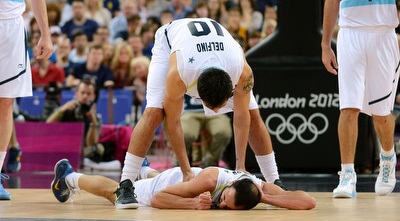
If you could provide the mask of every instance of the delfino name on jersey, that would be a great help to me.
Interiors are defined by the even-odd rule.
[[[196,45],[198,53],[199,52],[218,51],[224,51],[224,46],[223,42],[202,42],[204,43],[199,43]]]

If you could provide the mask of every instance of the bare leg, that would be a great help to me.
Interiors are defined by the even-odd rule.
[[[341,160],[342,164],[354,163],[354,159],[355,155],[357,139],[358,135],[358,122],[359,110],[351,108],[352,109],[343,109],[340,114],[338,125],[338,133],[340,146]]]
[[[110,202],[114,204],[115,200],[114,193],[118,186],[118,183],[115,181],[106,177],[97,175],[82,175],[81,177],[80,175],[78,182],[79,188],[97,196],[103,197],[108,199]]]
[[[393,117],[390,113],[389,115],[385,116],[379,116],[373,115],[373,117],[374,127],[381,144],[383,149],[387,151],[389,151],[393,148],[394,144],[394,129],[395,125]]]
[[[14,123],[13,126],[11,137],[9,144],[10,147],[17,147],[18,149],[19,145],[19,141],[18,143],[15,127]]]
[[[162,122],[164,118],[164,110],[157,108],[147,108],[144,112],[138,123],[134,129],[131,137],[128,152],[132,154],[137,156],[144,157],[147,153],[152,143],[155,132],[157,128]]]
[[[121,181],[128,179],[133,182],[138,177],[141,166],[144,158],[148,151],[153,140],[154,135],[157,127],[160,125],[164,118],[164,110],[159,108],[147,108],[144,112],[138,123],[134,129],[131,136],[130,141],[128,152],[126,153],[125,158],[124,165],[121,176]]]
[[[2,131],[0,134],[0,151],[2,152],[6,152],[11,136],[13,128],[13,119],[12,112],[14,99],[10,98],[0,98],[0,122],[1,126],[0,127]],[[1,169],[2,165],[0,165]]]
[[[256,155],[265,155],[269,154],[273,152],[271,139],[268,131],[265,124],[263,122],[258,109],[253,109],[255,110],[250,110],[251,119],[249,137],[249,143],[251,147],[255,154]]]

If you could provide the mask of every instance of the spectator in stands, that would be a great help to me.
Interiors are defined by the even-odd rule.
[[[138,57],[143,55],[144,44],[143,43],[141,36],[137,34],[130,34],[127,41],[130,46],[131,46],[134,57]]]
[[[90,43],[94,45],[96,44],[100,44],[102,45],[106,43],[109,43],[109,35],[110,31],[109,31],[108,27],[104,26],[99,26],[96,30],[96,31],[93,36],[93,41]]]
[[[108,43],[105,43],[101,44],[103,48],[104,54],[104,58],[102,64],[106,67],[110,68],[111,66],[111,62],[114,56],[115,48],[113,44],[106,42]]]
[[[64,71],[65,77],[67,77],[72,70],[73,65],[70,61],[68,56],[69,56],[71,49],[71,47],[70,40],[64,36],[60,36],[57,41],[56,58],[56,66],[63,69]]]
[[[88,41],[86,33],[79,29],[78,29],[73,32],[72,37],[72,44],[73,48],[69,54],[69,58],[70,62],[74,65],[78,65],[83,63],[86,61],[87,57],[88,47],[87,49],[88,43]]]
[[[51,62],[47,59],[39,59],[37,60],[38,66],[34,66],[31,70],[32,74],[32,83],[34,87],[41,86],[47,86],[52,82],[53,82],[57,83],[58,87],[62,87],[65,81],[65,77],[64,70]],[[37,46],[34,46],[34,56],[35,58],[38,54],[37,50]]]
[[[260,31],[262,27],[263,21],[263,14],[255,9],[255,0],[239,0],[239,7],[241,11],[242,17],[242,19],[241,26],[246,27],[249,32],[256,30]]]
[[[221,158],[224,151],[231,140],[232,136],[231,122],[229,117],[225,114],[210,116],[206,116],[200,99],[196,99],[189,96],[185,95],[184,111],[181,117],[181,121],[186,149],[190,159],[192,159],[192,166],[208,167],[209,166],[218,166],[218,163]],[[201,137],[205,135],[207,144],[202,144],[203,138]],[[201,133],[206,131],[207,135]],[[196,146],[195,143],[199,143]]]
[[[246,51],[258,44],[258,43],[262,40],[260,32],[256,30],[255,30],[251,32],[250,32],[248,37],[248,41],[246,45],[247,46]]]
[[[119,14],[120,10],[120,4],[119,0],[103,0],[103,7],[109,10],[112,16],[112,17],[116,17]]]
[[[170,3],[169,1],[165,0],[147,0],[146,2],[146,6],[148,17],[153,17],[151,16],[159,17],[162,12],[167,8],[169,7]]]
[[[132,34],[140,34],[141,29],[142,27],[142,23],[141,19],[139,15],[135,15],[128,17],[127,21],[128,25],[126,30],[121,31],[116,34],[114,41],[116,43],[122,40],[125,41],[127,40],[129,35]]]
[[[103,7],[103,1],[101,0],[85,0],[86,9],[87,9],[85,14],[87,18],[94,20],[99,26],[103,26],[108,27],[111,21],[112,17],[111,12],[107,9]]]
[[[114,79],[114,86],[117,88],[122,88],[125,86],[133,86],[134,74],[130,67],[130,62],[133,58],[133,53],[131,47],[125,42],[121,42],[116,45],[116,48],[115,53],[111,62],[111,64],[110,68],[112,71]]]
[[[174,20],[174,16],[172,12],[173,11],[171,11],[169,9],[162,11],[162,12],[160,16],[161,25],[163,25],[167,24],[172,21]]]
[[[86,62],[75,67],[73,69],[72,73],[67,77],[66,82],[67,87],[74,87],[78,86],[82,79],[89,79],[95,84],[96,88],[109,87],[114,85],[112,73],[110,69],[102,65],[104,57],[104,53],[103,49],[101,45],[94,45],[89,48],[89,50]]]
[[[241,25],[242,15],[241,10],[237,7],[233,7],[228,10],[228,22],[226,28],[231,34],[232,35],[238,34],[243,40],[245,42],[247,42],[247,28]]]
[[[272,19],[267,19],[265,20],[264,21],[263,26],[261,32],[261,38],[265,38],[267,37],[275,31],[277,24],[276,20]]]
[[[54,26],[59,26],[61,19],[61,10],[60,6],[53,2],[49,2],[48,4],[47,2],[47,9],[48,19],[49,27]]]
[[[192,8],[186,7],[184,3],[184,0],[171,0],[171,4],[168,8],[172,13],[175,20],[183,18],[185,18],[187,13],[191,12],[192,10]]]
[[[158,30],[154,30],[153,25],[154,24],[149,23],[145,23],[142,28],[140,33],[142,42],[143,42],[143,55],[147,56],[147,57],[151,58],[152,54],[152,49],[154,45],[154,40],[155,32]]]
[[[274,6],[266,6],[264,12],[264,20],[271,19],[275,20],[276,21],[278,20],[276,7]]]
[[[62,36],[61,29],[59,26],[50,26],[49,28],[51,36],[51,40],[53,44],[54,51],[56,51],[58,42],[58,38],[59,38],[61,34]]]
[[[66,1],[68,0],[51,0],[60,7],[61,11],[61,20],[58,25],[62,27],[65,23],[71,19],[72,19],[72,9],[71,5]]]
[[[99,144],[99,138],[100,130],[101,126],[99,120],[96,115],[95,93],[96,89],[94,84],[90,80],[86,79],[88,80],[83,80],[77,85],[74,98],[55,110],[46,120],[47,123],[64,122],[84,122],[85,126],[84,155],[85,157],[102,158],[104,151],[104,146]]]
[[[79,29],[83,31],[87,36],[89,42],[93,40],[93,35],[99,26],[94,20],[86,18],[85,13],[86,15],[86,10],[87,10],[83,1],[84,0],[72,0],[72,19],[71,19],[65,23],[62,27],[62,32],[68,36],[68,38],[72,39],[73,32],[77,29]]]
[[[130,67],[132,71],[135,78],[134,77],[133,85],[135,88],[135,101],[137,105],[142,104],[145,98],[146,87],[149,68],[150,63],[150,59],[148,57],[144,56],[139,56],[137,57],[136,57],[131,60]]]
[[[110,39],[112,43],[114,42],[116,38],[118,33],[127,29],[128,28],[128,24],[127,19],[128,18],[132,16],[137,15],[139,14],[138,7],[137,3],[135,1],[131,0],[125,0],[122,4],[122,13],[121,13],[117,16],[112,19],[109,27],[110,33]]]
[[[209,17],[209,11],[207,2],[206,2],[201,1],[196,3],[193,11],[198,15],[198,17],[202,18],[206,18]]]
[[[218,22],[224,26],[226,26],[227,22],[227,16],[228,18],[227,10],[223,1],[224,0],[208,0],[207,5],[208,3],[209,13],[209,18],[213,19]]]

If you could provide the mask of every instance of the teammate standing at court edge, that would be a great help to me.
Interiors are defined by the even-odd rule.
[[[245,153],[248,141],[254,152],[262,173],[268,183],[274,183],[282,187],[277,168],[269,134],[259,112],[258,106],[252,91],[254,81],[252,71],[245,58],[242,49],[225,28],[213,20],[206,18],[199,19],[184,19],[176,20],[159,28],[156,33],[147,86],[147,106],[132,134],[129,148],[125,158],[124,166],[119,187],[116,192],[116,208],[136,208],[138,205],[134,195],[133,181],[137,178],[139,170],[152,141],[156,128],[165,119],[165,127],[172,147],[176,155],[183,174],[183,181],[189,181],[194,175],[190,168],[185,146],[183,133],[180,121],[182,110],[184,93],[202,101],[206,115],[222,114],[233,111],[233,121],[236,151],[236,170],[245,171]]]
[[[6,155],[6,151],[10,140],[13,126],[12,112],[14,99],[18,97],[32,96],[32,84],[30,64],[29,58],[27,52],[27,39],[22,14],[25,10],[25,4],[24,0],[2,0],[0,3],[0,130],[0,168],[2,168]],[[53,47],[48,26],[48,20],[45,0],[31,0],[31,7],[40,29],[41,37],[38,43],[38,54],[37,59],[48,59],[53,51]],[[0,200],[10,200],[11,196],[4,188],[0,181]],[[4,174],[0,174],[0,180],[9,177]]]
[[[395,171],[396,163],[396,154],[394,150],[394,120],[391,113],[393,109],[399,75],[399,48],[395,29],[399,24],[395,0],[353,0],[349,1],[331,0],[326,0],[324,8],[322,48],[322,60],[327,70],[334,74],[338,74],[339,88],[340,115],[338,126],[338,132],[341,156],[341,166],[339,186],[333,190],[333,197],[340,197],[347,198],[356,197],[356,174],[354,168],[354,161],[358,132],[358,118],[360,111],[372,116],[375,130],[378,136],[381,145],[380,156],[380,169],[375,185],[375,191],[377,195],[385,195],[392,192],[396,183]],[[337,61],[331,46],[332,35],[339,17],[340,28],[337,40]]]

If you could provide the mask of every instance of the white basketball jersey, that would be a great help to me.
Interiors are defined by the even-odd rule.
[[[241,47],[225,28],[213,20],[206,18],[200,18],[198,19],[182,19],[174,21],[166,27],[165,34],[168,40],[169,45],[171,49],[171,53],[176,52],[179,73],[182,80],[187,87],[187,94],[193,97],[199,98],[197,90],[197,80],[202,71],[211,67],[222,69],[230,75],[232,82],[234,88],[243,70],[244,64],[243,50]]]
[[[396,0],[343,0],[340,2],[339,25],[341,27],[350,27],[354,28],[359,27],[384,27],[395,28],[398,26],[399,22],[397,14],[396,4]]]
[[[159,192],[167,187],[177,184],[182,182],[183,176],[180,167],[175,167],[165,171],[158,175],[153,178],[140,180],[135,182],[135,193],[137,197],[138,203],[143,206],[151,206],[151,199]],[[215,190],[212,193],[212,198],[213,202],[219,200],[220,195],[222,191],[230,182],[234,180],[238,180],[244,178],[248,178],[252,179],[255,184],[261,185],[262,181],[253,175],[243,173],[239,171],[234,171],[222,168],[218,168],[219,172],[218,175],[218,179]],[[204,169],[198,168],[191,168],[196,177],[200,172]]]
[[[22,14],[25,10],[25,4],[24,0],[0,0],[0,20],[10,19],[17,18],[17,17],[22,15]]]

